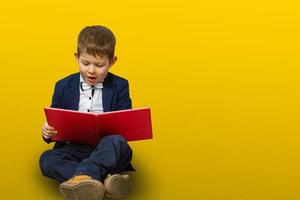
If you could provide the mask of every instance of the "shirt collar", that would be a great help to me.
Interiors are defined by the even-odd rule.
[[[81,89],[82,85],[81,85],[83,82],[84,90],[88,90],[94,88],[92,86],[85,82],[81,74],[80,75],[80,81],[79,86]],[[101,82],[99,83],[98,83],[95,85],[93,86],[97,89],[99,89],[103,88],[103,83]]]

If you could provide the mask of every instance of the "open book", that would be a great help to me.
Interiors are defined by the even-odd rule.
[[[132,109],[108,112],[100,113],[100,114],[76,111],[46,107],[44,109],[48,124],[56,129],[58,133],[52,137],[52,141],[68,141],[76,143],[89,144],[93,145],[97,144],[100,138],[107,135],[116,134],[124,136],[128,141],[150,139],[152,138],[151,113],[149,108]]]

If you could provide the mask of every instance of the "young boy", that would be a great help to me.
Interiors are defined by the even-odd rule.
[[[105,195],[111,198],[120,198],[127,195],[130,183],[128,175],[120,175],[121,172],[134,170],[131,164],[132,155],[132,151],[123,136],[117,135],[104,136],[100,139],[97,145],[93,146],[68,142],[56,142],[53,149],[45,151],[41,156],[39,164],[43,175],[57,180],[61,182],[59,189],[65,199],[72,200],[100,200]],[[79,66],[79,72],[58,81],[55,86],[51,107],[82,111],[83,112],[96,112],[98,113],[132,108],[129,92],[128,81],[109,72],[109,68],[118,60],[114,54],[115,44],[115,37],[109,29],[103,26],[90,26],[84,28],[80,33],[78,37],[77,50],[75,54],[75,58]],[[51,137],[56,134],[55,125],[52,127],[45,122],[42,127],[42,134],[43,138],[47,143],[51,143]]]

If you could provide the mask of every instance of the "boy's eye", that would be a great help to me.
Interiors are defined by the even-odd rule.
[[[96,67],[103,67],[103,65],[98,65],[97,63]]]
[[[83,65],[89,65],[89,63],[87,62],[82,62]]]

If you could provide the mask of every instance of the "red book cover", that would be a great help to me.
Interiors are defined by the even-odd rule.
[[[76,143],[90,144],[93,145],[97,144],[100,138],[107,135],[116,134],[122,135],[129,141],[152,139],[152,129],[150,108],[131,109],[100,113],[100,114],[84,112],[75,111],[63,109],[51,108],[44,108],[48,124],[57,130],[58,134],[52,137],[52,141],[68,141]]]

